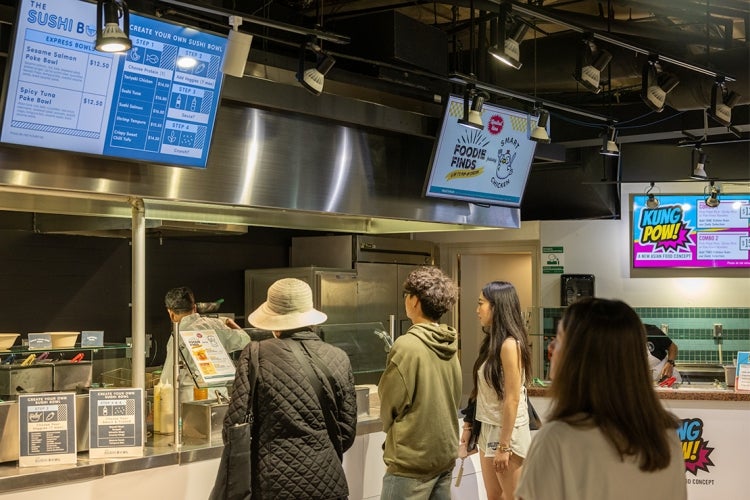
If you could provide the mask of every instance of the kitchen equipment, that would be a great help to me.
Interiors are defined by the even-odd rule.
[[[228,403],[221,403],[214,399],[197,401],[185,402],[181,404],[182,428],[182,438],[185,443],[194,442],[199,442],[222,443],[222,431],[223,423],[228,407]]]
[[[365,416],[369,416],[369,401],[370,387],[366,385],[355,385],[356,396],[357,406],[357,417]]]
[[[566,306],[570,305],[581,298],[594,296],[594,275],[588,274],[563,274],[561,277],[561,305]]]
[[[205,314],[217,312],[220,308],[221,305],[224,301],[224,299],[220,299],[213,302],[195,302],[197,312],[200,314]]]
[[[25,393],[48,392],[53,390],[53,367],[51,363],[42,363],[42,364],[23,366],[19,364],[7,365],[0,365],[0,396],[5,397],[14,396],[20,393]]]
[[[91,386],[92,378],[92,361],[62,361],[53,363],[53,391],[69,391],[82,392]]]
[[[8,350],[12,347],[16,340],[20,335],[19,333],[0,333],[0,350]]]

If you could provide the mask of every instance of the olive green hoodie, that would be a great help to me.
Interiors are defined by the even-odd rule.
[[[404,335],[396,340],[388,356],[386,367],[378,386],[381,407],[380,414],[384,430],[387,434],[384,446],[384,459],[388,473],[413,478],[431,478],[454,468],[458,445],[458,420],[457,416],[462,387],[462,377],[457,351],[458,346],[457,331],[450,326],[425,323],[414,324]]]

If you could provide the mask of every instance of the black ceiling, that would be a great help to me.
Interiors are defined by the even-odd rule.
[[[461,0],[452,2],[371,0],[127,0],[132,10],[219,32],[228,30],[228,14],[239,14],[245,19],[240,29],[254,36],[249,62],[296,72],[301,46],[312,33],[347,39],[347,43],[322,40],[321,47],[336,57],[336,64],[327,76],[325,92],[378,101],[387,106],[439,116],[440,102],[449,93],[462,93],[469,73],[489,89],[491,101],[529,111],[539,101],[551,110],[552,142],[566,147],[566,161],[555,165],[539,164],[532,171],[522,209],[523,219],[617,217],[619,209],[617,183],[680,180],[687,178],[692,145],[726,149],[727,166],[721,175],[728,179],[750,181],[750,74],[750,0],[541,0],[517,1]],[[612,59],[601,75],[602,91],[594,94],[572,78],[584,36],[612,54]],[[657,114],[641,98],[642,69],[649,59],[659,56],[661,68],[677,76],[681,82],[667,95],[665,109]],[[509,32],[516,22],[528,26],[520,45],[520,70],[499,66],[487,53],[503,25]],[[742,95],[732,112],[732,128],[720,124],[706,113],[715,79],[724,77],[727,89]],[[597,155],[608,121],[617,127],[623,155],[620,162]],[[576,186],[586,194],[573,203],[552,194],[561,186]],[[649,150],[627,158],[628,143],[640,147],[645,143],[658,147],[658,159]],[[499,24],[501,4],[511,8],[506,24]],[[0,5],[15,6],[15,1],[0,0]],[[669,163],[673,168],[655,168]]]

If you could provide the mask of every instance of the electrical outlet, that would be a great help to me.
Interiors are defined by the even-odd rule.
[[[714,338],[720,338],[722,337],[723,329],[723,325],[719,323],[713,325],[713,334]]]

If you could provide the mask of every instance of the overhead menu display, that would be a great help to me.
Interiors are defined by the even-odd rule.
[[[706,204],[704,195],[664,195],[658,197],[659,205],[653,208],[646,207],[647,195],[633,196],[632,215],[632,264],[634,268],[698,268],[750,268],[750,195],[721,194],[719,206],[711,207]]]
[[[538,119],[518,111],[504,108],[485,102],[482,110],[483,130],[468,128],[459,123],[464,113],[464,98],[450,94],[445,110],[441,129],[434,148],[430,169],[424,191],[424,196],[460,200],[481,204],[501,205],[519,208],[526,185],[537,142],[528,139],[530,128],[536,126]]]
[[[96,33],[96,4],[77,0],[46,2],[22,0],[19,7],[11,65],[5,91],[5,104],[0,142],[146,161],[205,168],[220,95],[222,76],[221,69],[226,47],[226,38],[152,18],[130,14],[130,36],[133,46],[125,55],[97,52],[94,48]],[[191,69],[179,68],[177,62],[186,56],[198,61]]]

